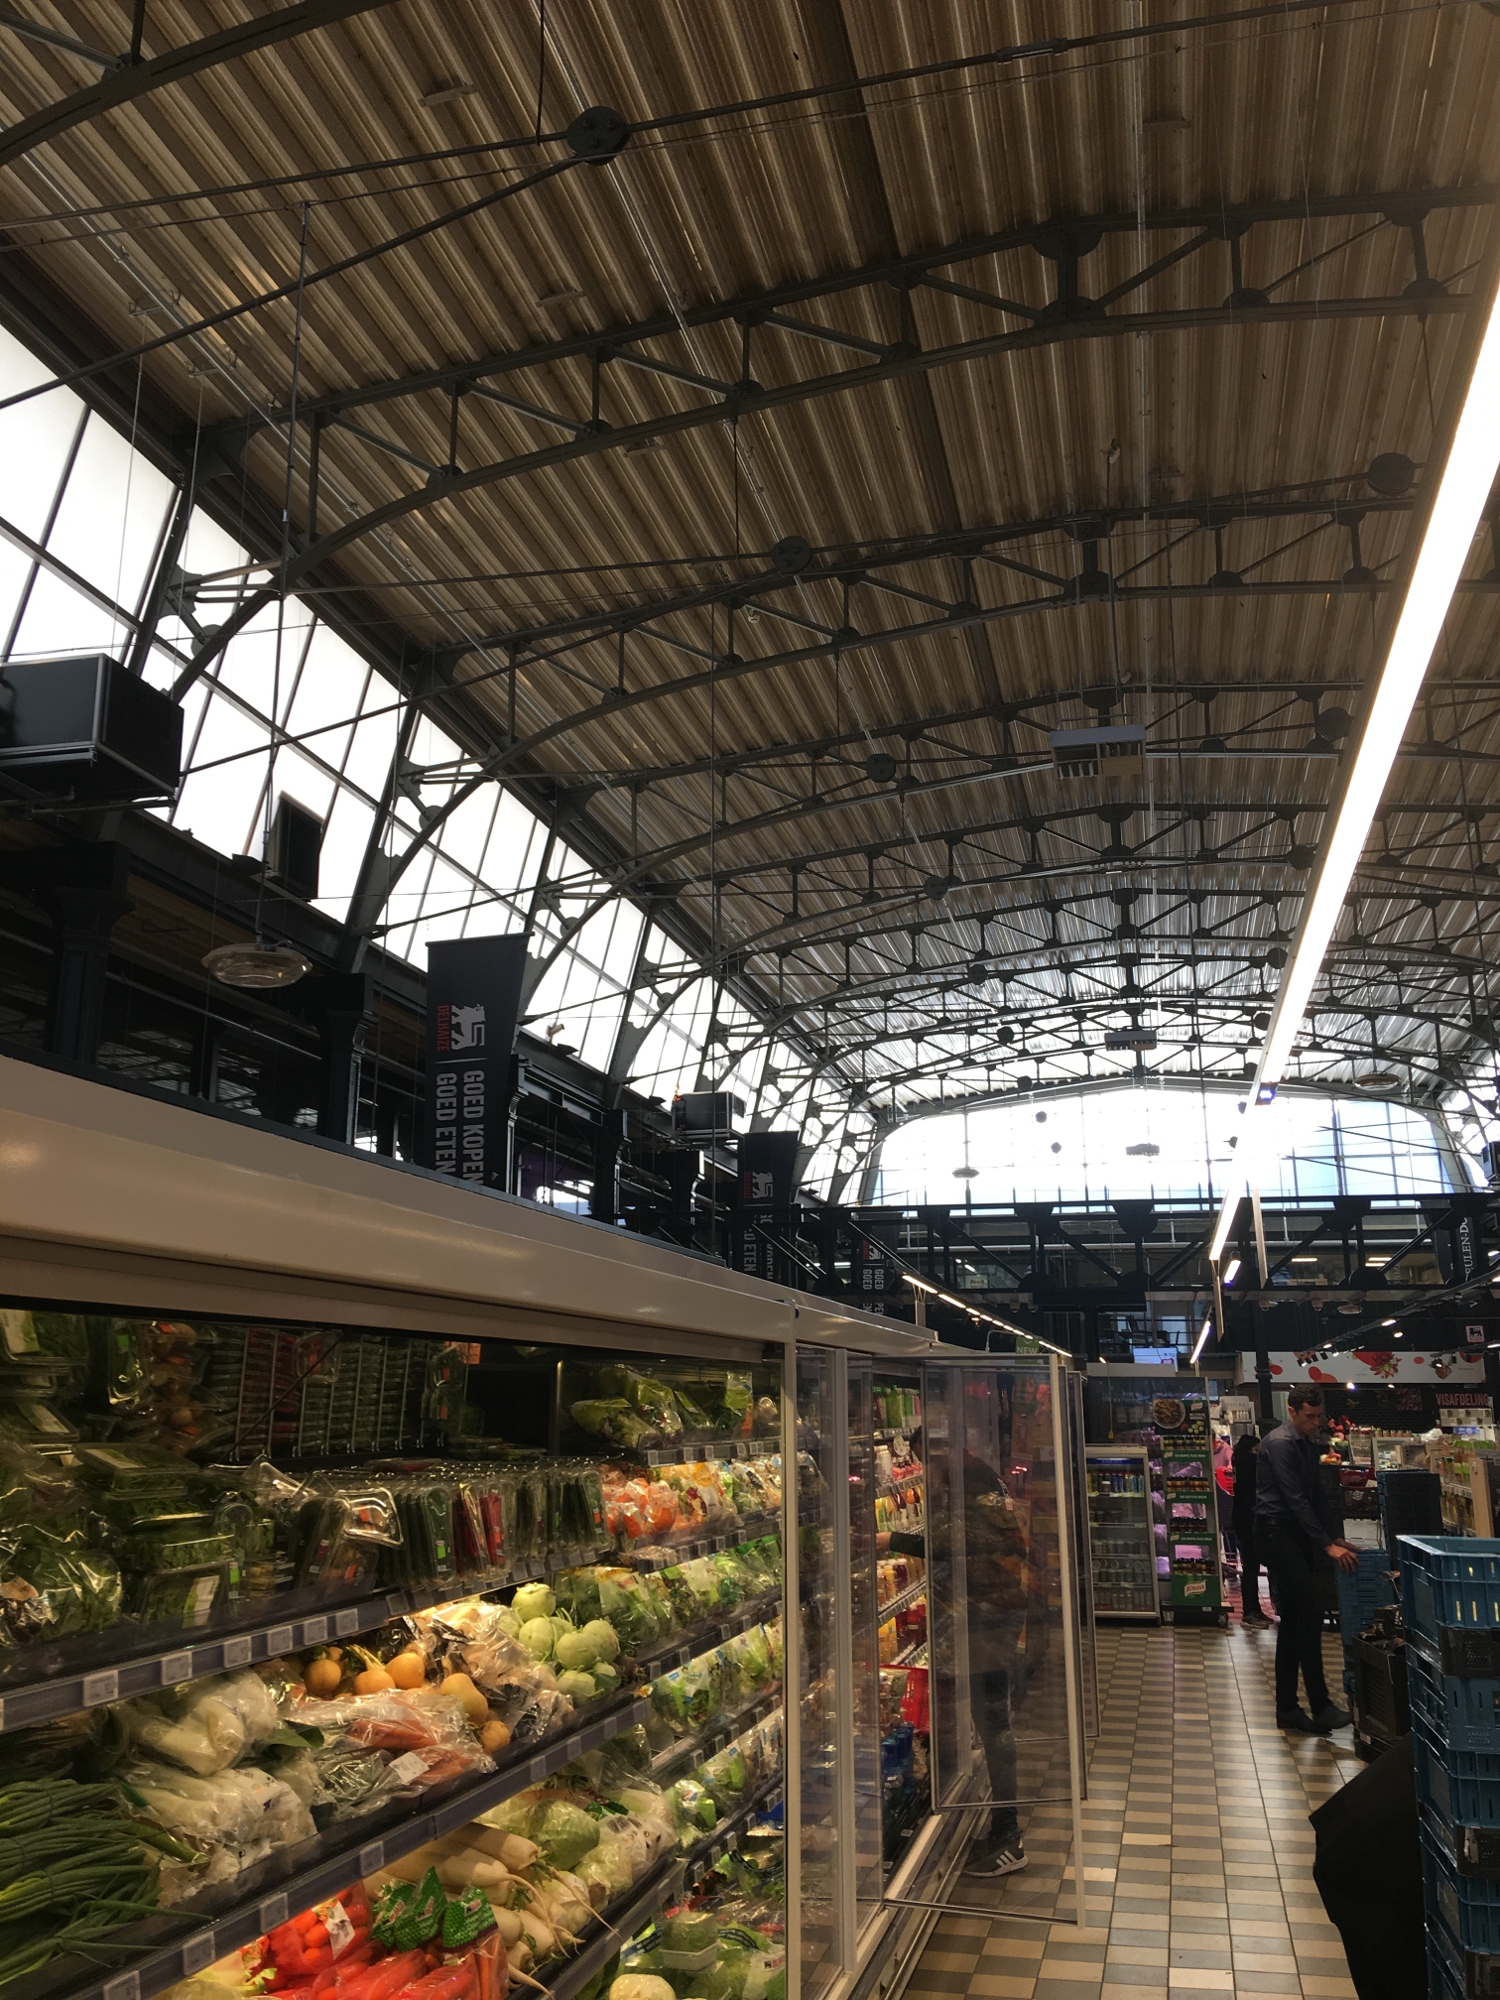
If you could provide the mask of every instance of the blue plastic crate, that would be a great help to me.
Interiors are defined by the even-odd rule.
[[[1407,1645],[1406,1656],[1408,1696],[1413,1716],[1424,1729],[1430,1742],[1448,1751],[1465,1751],[1486,1754],[1500,1753],[1500,1679],[1465,1678],[1442,1674],[1416,1646]]]
[[[1351,1694],[1355,1687],[1355,1675],[1350,1650],[1351,1643],[1371,1624],[1376,1608],[1397,1601],[1388,1561],[1385,1549],[1365,1549],[1359,1551],[1359,1568],[1351,1573],[1336,1569],[1339,1604],[1340,1629],[1344,1652],[1343,1686]]]
[[[1429,1927],[1427,1947],[1428,1979],[1428,2000],[1465,2000],[1461,1971],[1454,1963],[1448,1941]]]
[[[1500,1881],[1461,1876],[1442,1836],[1425,1814],[1420,1828],[1425,1904],[1430,1934],[1435,1920],[1464,1951],[1482,1954],[1500,1954]]]
[[[1440,1818],[1453,1824],[1500,1830],[1500,1749],[1490,1753],[1456,1750],[1434,1737],[1425,1721],[1414,1710],[1412,1736],[1418,1798]]]
[[[1467,1537],[1400,1537],[1397,1542],[1401,1573],[1403,1615],[1408,1628],[1436,1633],[1441,1627],[1500,1630],[1500,1541]]]
[[[1358,1551],[1360,1565],[1353,1573],[1347,1573],[1341,1568],[1336,1571],[1339,1600],[1341,1632],[1345,1645],[1369,1626],[1378,1607],[1396,1602],[1396,1595],[1386,1551],[1378,1548],[1363,1548]]]

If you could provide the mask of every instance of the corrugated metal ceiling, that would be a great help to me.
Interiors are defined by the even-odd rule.
[[[711,943],[875,1083],[905,1030],[962,1018],[970,1034],[925,1044],[921,1064],[1014,1075],[1017,1045],[1059,1056],[1159,990],[1165,1061],[1192,1064],[1190,996],[1227,1071],[1276,973],[1260,959],[1294,923],[1340,739],[1313,734],[1316,705],[1356,707],[1409,517],[1409,494],[1380,495],[1363,476],[1379,453],[1423,463],[1499,171],[1500,23],[1479,8],[1369,0],[1239,18],[1171,3],[770,0],[754,8],[548,0],[545,40],[533,6],[398,0],[106,112],[3,171],[10,244],[115,352],[295,281],[304,213],[310,274],[504,191],[522,174],[573,157],[562,139],[492,148],[608,104],[632,123],[1006,46],[1181,22],[1171,33],[634,132],[615,161],[565,171],[303,291],[293,526],[309,527],[310,411],[321,411],[317,529],[324,537],[402,500],[408,510],[297,566],[388,658],[430,647],[466,692],[476,743],[549,780],[621,880],[672,892]],[[1434,1050],[1456,1061],[1451,1024],[1487,1008],[1495,723],[1491,549],[1477,547],[1434,674],[1429,746],[1403,758],[1333,973],[1430,1088]],[[288,433],[274,418],[290,401],[297,303],[289,296],[141,357],[142,374],[219,477],[278,507]],[[1145,723],[1152,752],[1139,779],[1064,780],[1049,768],[1045,731],[1105,720]],[[15,121],[98,74],[58,48],[10,40],[0,108]],[[150,0],[148,56],[249,16],[237,6]],[[129,32],[118,3],[44,0],[34,18],[109,51]],[[455,401],[442,384],[334,410],[337,394],[520,352]],[[885,266],[1048,223],[1075,229],[944,260],[914,285],[886,282]],[[803,577],[722,600],[793,535],[815,551]],[[797,283],[814,295],[782,310],[800,329],[702,312]],[[597,416],[631,440],[593,432],[591,340],[655,318],[669,329],[600,358]],[[538,625],[625,611],[634,622],[557,650]],[[978,531],[967,546],[892,562],[885,544]],[[417,153],[448,157],[316,181],[284,178]],[[1323,1070],[1349,1074],[1347,1007]],[[1023,1036],[996,1053],[992,1028],[1015,1016]],[[827,291],[818,281],[870,267],[870,281]],[[993,971],[943,990],[983,950]],[[529,455],[563,442],[575,456],[532,467]],[[273,189],[190,195],[275,176]]]

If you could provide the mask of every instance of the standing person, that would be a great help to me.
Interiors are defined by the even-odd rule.
[[[1357,1569],[1358,1557],[1328,1518],[1317,1439],[1324,1409],[1319,1391],[1299,1386],[1289,1393],[1287,1420],[1264,1438],[1258,1453],[1254,1531],[1258,1552],[1270,1573],[1279,1615],[1275,1669],[1277,1725],[1285,1731],[1325,1734],[1348,1724],[1352,1717],[1330,1699],[1321,1653],[1321,1594],[1314,1564],[1320,1550],[1345,1571]],[[1298,1670],[1307,1693],[1310,1715],[1298,1705]]]
[[[1255,1534],[1257,1463],[1260,1442],[1258,1433],[1252,1430],[1241,1436],[1234,1445],[1232,1467],[1234,1480],[1233,1491],[1232,1523],[1240,1555],[1242,1608],[1242,1624],[1254,1628],[1266,1628],[1270,1622],[1260,1608],[1261,1561]]]
[[[1028,1866],[1019,1822],[1017,1749],[1012,1727],[1012,1705],[1022,1689],[1019,1654],[1025,1629],[1030,1586],[1031,1552],[1012,1499],[1000,1475],[979,1455],[965,1448],[962,1463],[967,1636],[972,1713],[983,1751],[992,1799],[989,1832],[972,1848],[963,1873],[996,1880]],[[923,1539],[898,1532],[877,1534],[877,1550],[924,1556]]]

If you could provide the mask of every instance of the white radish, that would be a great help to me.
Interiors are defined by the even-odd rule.
[[[555,1935],[550,1925],[538,1915],[528,1912],[522,1918],[522,1937],[529,1946],[536,1962],[550,1957],[557,1947]]]
[[[512,1952],[521,1941],[522,1935],[522,1920],[518,1913],[506,1907],[497,1906],[491,1903],[497,1928],[507,1952]]]

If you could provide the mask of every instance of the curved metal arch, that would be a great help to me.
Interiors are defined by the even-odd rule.
[[[968,237],[941,246],[685,308],[680,319],[671,313],[454,362],[298,400],[302,417],[327,421],[353,409],[435,391],[450,394],[497,376],[593,356],[597,350],[616,351],[725,322],[763,322],[781,309],[880,285],[901,290],[919,286],[941,270],[1016,249],[1033,248],[1053,224],[1046,218]],[[1078,231],[1114,235],[1193,233],[1195,249],[1243,235],[1257,223],[1341,218],[1396,218],[1410,213],[1414,205],[1426,210],[1487,206],[1496,199],[1500,189],[1486,184],[1378,193],[1310,194],[1305,198],[1148,210],[1143,218],[1115,211],[1068,219]],[[291,412],[286,406],[270,412],[270,423],[284,423]],[[1022,308],[1011,316],[1030,316],[1035,309]]]
[[[1159,968],[1164,974],[1211,969],[1228,978],[1259,967],[1267,940],[1243,939],[1243,949],[1211,955],[1179,949],[1193,941],[1167,939],[1159,943],[1180,946],[1176,952],[1127,959],[1123,952],[1108,960],[1096,957],[1092,966],[1039,964],[1035,961],[1063,951],[1077,953],[1088,948],[1077,943],[1055,945],[1043,940],[1015,948],[1014,954],[988,953],[993,960],[1023,955],[1031,961],[1008,975],[1013,978],[1057,972],[1087,973],[1131,964],[1139,968]],[[890,971],[813,996],[786,1002],[777,1010],[777,1022],[788,1023],[812,1013],[828,1015],[897,993],[907,996],[909,1006],[935,1005],[949,993],[972,988],[959,961],[947,966],[920,968],[934,975],[929,986],[913,988],[911,966],[893,966]],[[1185,992],[1148,987],[1108,994],[1048,997],[1036,1011],[1054,1013],[1095,1006],[1119,1009],[1130,1003],[1167,1006],[1213,1005],[1265,1011],[1272,996],[1260,993],[1216,995],[1213,991]],[[1307,1010],[1310,1015],[1368,1013],[1398,1015],[1403,1008],[1379,1003],[1372,1009],[1355,1007],[1348,999],[1314,997]],[[1347,942],[1331,947],[1330,958],[1363,963],[1360,948]],[[1435,968],[1471,969],[1443,955],[1431,954]],[[1443,1023],[1472,1036],[1472,1022],[1454,1018]],[[1237,940],[1221,941],[1232,948]]]
[[[1019,542],[1066,536],[1071,543],[1108,542],[1119,528],[1162,523],[1209,532],[1242,523],[1321,518],[1330,529],[1346,528],[1339,515],[1356,506],[1361,515],[1410,512],[1415,495],[1339,494],[1335,489],[1363,488],[1363,471],[1323,480],[1327,493],[1315,500],[1305,485],[1281,495],[1216,496],[1135,506],[1118,505],[864,543],[855,542],[814,550],[800,569],[773,560],[771,566],[666,596],[641,597],[618,607],[504,629],[435,649],[435,658],[452,662],[475,653],[506,651],[517,665],[548,664],[579,648],[622,635],[658,636],[649,629],[656,620],[722,607],[734,611],[748,604],[777,616],[766,599],[820,583],[856,586],[882,571],[927,563],[951,563]],[[1079,579],[1023,563],[1020,571],[1059,589],[1072,588]]]
[[[1133,333],[1172,332],[1266,323],[1325,323],[1356,317],[1400,318],[1440,311],[1463,312],[1469,303],[1466,293],[1431,298],[1328,299],[1243,308],[1229,306],[1120,315],[1077,321],[1047,321],[1021,329],[913,352],[768,388],[732,386],[730,394],[710,404],[665,412],[646,420],[603,431],[593,431],[463,472],[441,468],[421,488],[394,498],[310,543],[286,564],[286,587],[293,590],[321,563],[373,533],[446,502],[536,472],[657,439],[687,434],[702,428],[1031,347]],[[277,587],[269,585],[248,596],[198,651],[173,687],[179,701],[226,643],[277,596]],[[970,619],[945,621],[948,630],[989,621],[983,614]],[[1323,594],[1338,585],[1304,585]],[[1262,586],[1246,586],[1245,594],[1255,594]],[[560,724],[541,738],[560,733]]]
[[[22,119],[0,133],[0,166],[8,165],[36,147],[48,143],[105,112],[137,101],[154,91],[303,34],[360,14],[393,4],[393,0],[296,0],[296,4],[232,26],[155,57],[132,61],[128,53],[101,79]]]

